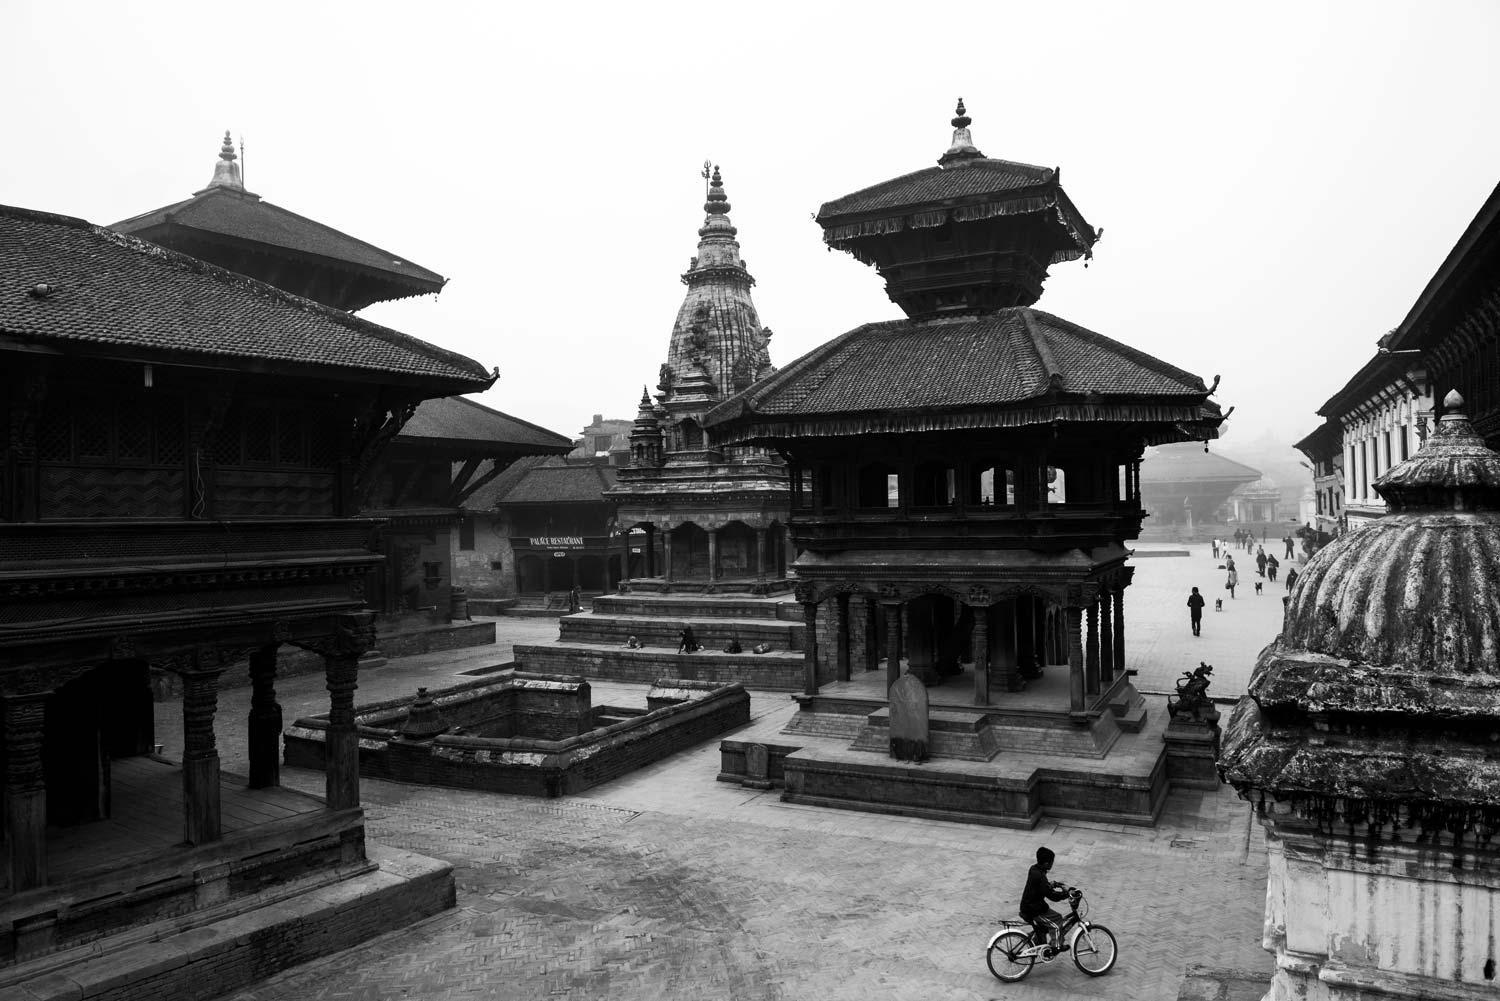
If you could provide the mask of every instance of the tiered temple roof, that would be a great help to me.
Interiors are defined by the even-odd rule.
[[[368,373],[369,379],[393,383],[403,379],[445,382],[449,392],[475,392],[488,388],[495,376],[469,358],[180,253],[70,217],[0,205],[0,271],[13,278],[0,313],[0,334],[30,342],[76,343],[93,354],[135,359],[177,360],[213,368],[240,369],[249,358],[314,374],[319,368]]]
[[[244,187],[236,154],[227,131],[211,182],[188,199],[116,223],[110,228],[146,239],[262,280],[331,306],[352,311],[382,301],[439,292],[447,279],[395,254],[265,201]]]

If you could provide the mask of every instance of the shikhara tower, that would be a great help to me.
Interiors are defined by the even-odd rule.
[[[645,391],[631,437],[631,465],[621,470],[618,483],[605,495],[619,504],[619,530],[641,529],[645,536],[629,564],[629,591],[769,592],[785,590],[786,531],[789,490],[785,465],[760,448],[726,448],[703,430],[703,417],[716,405],[774,371],[767,352],[771,331],[762,325],[750,295],[754,281],[742,257],[720,171],[712,169],[696,255],[680,279],[688,287],[673,327],[666,362],[659,368],[656,404]]]

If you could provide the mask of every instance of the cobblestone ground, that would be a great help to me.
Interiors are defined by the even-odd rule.
[[[1266,869],[1260,829],[1230,791],[1175,793],[1156,829],[1050,820],[1027,832],[784,804],[776,791],[758,792],[714,781],[719,759],[716,739],[585,795],[552,801],[363,781],[369,839],[446,860],[455,866],[459,904],[453,911],[228,996],[236,1001],[323,999],[624,999],[1107,998],[1165,1001],[1176,997],[1189,963],[1270,974],[1270,957],[1259,946]],[[1257,652],[1280,628],[1280,591],[1240,597],[1227,612],[1206,614],[1203,638],[1191,637],[1183,601],[1194,582],[1206,593],[1223,577],[1203,546],[1185,556],[1141,559],[1127,605],[1127,640],[1143,691],[1167,691],[1174,676],[1203,659],[1216,664],[1215,695],[1239,695]],[[1091,980],[1065,959],[1039,969],[1023,985],[1002,985],[985,969],[984,946],[999,917],[1012,917],[1027,866],[1042,843],[1059,853],[1055,876],[1086,888],[1094,917],[1116,932],[1122,955],[1111,975]],[[362,676],[359,702],[409,693],[416,684],[454,684],[458,672],[508,659],[508,645],[552,636],[556,623],[501,619],[499,647],[405,658]],[[248,689],[223,691],[216,727],[225,770],[243,774]],[[321,677],[288,678],[277,689],[288,722],[327,709]],[[158,737],[170,757],[181,753],[181,703],[158,706]],[[643,686],[597,684],[596,703],[641,704]],[[754,693],[753,716],[791,713],[785,694]],[[321,796],[321,775],[287,768],[283,784]]]

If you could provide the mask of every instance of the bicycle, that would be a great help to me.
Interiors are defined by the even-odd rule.
[[[1031,941],[1031,923],[1018,920],[1004,920],[1004,927],[989,939],[986,958],[991,973],[1000,981],[1013,982],[1024,980],[1038,963],[1049,963],[1065,952],[1071,952],[1075,965],[1085,974],[1095,977],[1104,975],[1114,967],[1117,957],[1117,944],[1114,936],[1106,927],[1087,921],[1088,906],[1080,889],[1068,887],[1070,911],[1056,931],[1054,942],[1037,945]]]

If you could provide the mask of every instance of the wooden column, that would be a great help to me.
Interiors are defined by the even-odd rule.
[[[1082,608],[1077,606],[1069,606],[1065,609],[1066,625],[1067,653],[1070,681],[1070,711],[1076,713],[1085,711],[1085,666],[1080,634],[1083,614]]]
[[[904,646],[903,627],[903,603],[898,601],[882,602],[883,612],[885,616],[887,644],[887,689],[889,689],[901,675],[901,658]]]
[[[46,850],[46,796],[42,758],[46,693],[8,697],[4,698],[5,788],[4,810],[5,822],[5,845],[9,875],[9,891],[13,893],[45,885],[47,881]]]
[[[1006,691],[1020,691],[1024,689],[1025,683],[1019,672],[1023,652],[1021,638],[1029,632],[1020,628],[1021,605],[1018,599],[1013,598],[999,603],[995,608],[991,645],[994,655],[992,659],[998,669],[994,681]],[[1028,642],[1025,648],[1031,648]]]
[[[191,654],[187,668],[181,672],[183,688],[183,741],[184,841],[194,845],[217,841],[220,836],[220,761],[215,742],[214,722],[217,706],[217,683],[221,672],[214,654]]]
[[[669,584],[673,581],[672,532],[669,528],[662,532],[663,550],[663,571],[662,575],[664,582]]]
[[[816,695],[818,691],[817,670],[817,644],[816,623],[817,603],[809,598],[798,596],[803,608],[805,637],[804,678],[804,693],[808,695]]]
[[[836,600],[836,669],[838,681],[849,681],[851,676],[850,633],[850,599],[848,593],[840,593]]]
[[[986,705],[990,703],[989,692],[989,623],[992,607],[988,605],[979,605],[974,608],[974,627],[971,639],[973,653],[974,673],[974,700],[976,705]]]
[[[709,578],[710,582],[716,581],[720,578],[719,565],[718,529],[709,529],[708,534],[708,548]]]
[[[863,667],[865,671],[874,671],[879,669],[880,652],[879,647],[878,606],[874,596],[866,596],[861,603],[863,611],[862,615],[864,632]]]
[[[763,527],[756,529],[756,572],[758,581],[764,581],[766,573],[767,529]]]
[[[357,732],[354,719],[353,698],[357,685],[357,655],[340,655],[325,656],[325,683],[330,695],[329,727],[327,733],[327,757],[325,761],[325,798],[328,809],[341,809],[358,806],[360,801]]]
[[[1098,598],[1090,600],[1086,608],[1087,628],[1085,655],[1085,676],[1086,694],[1095,695],[1099,692],[1100,672],[1100,647],[1098,627]]]
[[[646,542],[644,556],[644,576],[649,579],[656,576],[655,567],[656,560],[655,555],[655,525],[647,523],[645,527]]]
[[[329,809],[346,809],[360,806],[358,743],[353,700],[357,684],[358,658],[375,644],[374,614],[366,612],[343,616],[333,634],[307,645],[324,657],[326,687],[330,694],[329,726],[326,739],[325,780],[326,804]]]
[[[255,650],[249,657],[249,670],[252,686],[251,705],[248,720],[249,788],[279,787],[280,738],[283,724],[282,708],[277,701],[274,686],[277,664],[277,646],[269,645]]]
[[[1100,620],[1100,679],[1101,689],[1107,688],[1112,682],[1115,676],[1113,646],[1114,638],[1111,623],[1112,602],[1110,593],[1107,591],[1101,595],[1098,603]]]
[[[1123,604],[1123,588],[1114,590],[1113,599],[1114,610],[1113,621],[1113,635],[1112,652],[1115,676],[1123,675],[1125,671],[1125,650]]]

